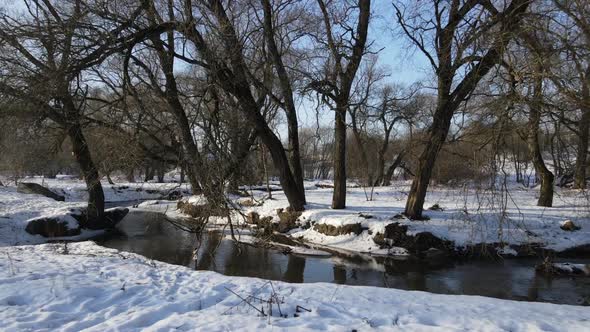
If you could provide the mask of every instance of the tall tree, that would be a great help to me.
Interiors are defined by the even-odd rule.
[[[370,17],[371,4],[369,0],[334,2],[329,2],[322,0],[317,0],[320,9],[323,28],[316,38],[327,48],[329,55],[325,62],[323,70],[323,76],[313,78],[310,87],[321,95],[323,100],[335,114],[334,125],[334,150],[333,165],[334,189],[331,207],[335,209],[343,209],[346,205],[346,137],[347,129],[346,118],[350,103],[350,96],[355,78],[363,57],[368,47],[367,41]],[[356,19],[356,27],[353,26]]]
[[[143,3],[138,6],[131,6],[125,11],[112,5],[96,6],[91,2],[80,0],[51,1],[43,0],[26,0],[24,4],[24,12],[6,11],[0,14],[0,66],[1,70],[0,93],[15,100],[29,104],[38,109],[40,118],[49,119],[60,126],[72,143],[72,152],[79,165],[88,190],[87,220],[83,226],[89,228],[101,228],[104,209],[104,195],[96,165],[90,152],[83,128],[86,122],[87,99],[89,88],[84,79],[86,70],[100,63],[112,54],[152,33],[162,32],[162,27],[138,31],[131,29],[144,10]],[[104,25],[104,19],[114,12],[118,12],[118,20]]]
[[[270,0],[261,0],[263,11],[263,26],[267,51],[272,62],[278,78],[281,96],[279,105],[284,109],[287,118],[288,140],[288,148],[291,167],[295,180],[300,191],[304,193],[303,176],[299,139],[297,111],[295,106],[295,102],[293,84],[293,80],[288,71],[283,57],[285,53],[285,48],[289,46],[284,42],[280,44],[276,41],[284,41],[297,40],[300,33],[300,27],[294,25],[295,17],[300,14],[292,11],[297,11],[302,8],[291,1],[287,7],[284,3],[279,6],[273,7]],[[288,11],[283,14],[282,11]]]
[[[549,170],[544,161],[540,144],[540,124],[546,108],[545,97],[545,89],[547,78],[547,60],[551,58],[551,53],[550,48],[540,35],[544,29],[540,29],[537,31],[526,31],[521,34],[522,39],[526,45],[524,70],[518,76],[530,78],[528,84],[528,92],[524,97],[525,103],[528,109],[528,119],[526,128],[526,132],[524,136],[527,143],[530,158],[541,183],[540,194],[537,204],[539,206],[551,207],[553,200],[554,174]],[[530,23],[530,26],[537,25],[544,26],[539,22]]]
[[[299,185],[292,169],[283,144],[264,117],[264,110],[265,102],[268,98],[268,88],[257,83],[265,80],[259,80],[248,65],[256,60],[246,56],[257,56],[247,52],[251,50],[244,43],[253,41],[246,38],[239,38],[239,20],[228,14],[236,14],[227,10],[221,0],[198,1],[198,7],[189,0],[184,0],[183,5],[185,21],[180,30],[186,38],[194,47],[198,53],[200,64],[219,87],[229,95],[236,99],[237,105],[270,153],[274,166],[279,173],[280,181],[292,209],[300,211],[304,209],[305,201],[305,193]],[[199,10],[199,15],[205,19],[196,20],[194,10]]]
[[[502,55],[511,40],[520,27],[520,23],[532,0],[515,0],[497,3],[489,1],[467,0],[430,0],[428,5],[421,2],[412,7],[400,1],[394,2],[397,20],[404,33],[413,44],[426,56],[436,76],[437,102],[432,123],[427,132],[427,143],[418,160],[418,165],[405,208],[405,214],[412,219],[421,219],[427,190],[437,156],[445,141],[455,112],[470,96],[482,78],[502,60]]]
[[[578,112],[570,112],[579,115],[570,120],[562,117],[566,124],[576,135],[578,139],[574,176],[574,188],[586,189],[586,183],[588,163],[588,153],[590,137],[590,2],[583,0],[553,0],[555,5],[563,15],[556,15],[553,28],[546,32],[555,40],[556,47],[560,52],[558,65],[551,65],[547,70],[551,73],[550,78],[564,98]]]

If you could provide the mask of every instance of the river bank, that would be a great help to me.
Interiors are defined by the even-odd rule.
[[[476,296],[436,295],[424,292],[406,291],[369,287],[356,287],[322,283],[304,284],[292,284],[252,278],[228,277],[214,272],[192,271],[187,268],[158,262],[136,255],[98,246],[91,242],[4,247],[0,256],[0,330],[100,331],[179,330],[184,331],[199,330],[216,331],[251,330],[308,330],[349,331],[354,330],[411,331],[587,331],[590,327],[590,313],[586,307],[500,300]],[[271,317],[268,301],[274,298]]]

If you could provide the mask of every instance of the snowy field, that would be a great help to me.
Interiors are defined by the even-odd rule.
[[[251,278],[227,277],[214,272],[193,271],[187,268],[148,260],[140,256],[100,247],[89,241],[67,245],[57,244],[0,248],[0,330],[7,331],[239,331],[325,330],[330,331],[514,331],[590,331],[590,311],[587,307],[510,301],[474,296],[454,296],[368,287],[359,287],[320,283],[312,284],[292,284]],[[280,317],[278,306],[273,302],[272,317],[262,315],[259,310],[269,313],[269,305],[265,301],[271,298],[280,303],[280,312],[287,317]],[[238,296],[249,299],[246,304]]]

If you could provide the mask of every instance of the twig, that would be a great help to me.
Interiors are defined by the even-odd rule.
[[[256,307],[249,302],[248,302],[247,298],[244,298],[232,290],[227,287],[223,287],[242,300],[241,304],[243,302],[247,304],[251,307],[253,308],[261,314],[261,315],[266,316],[266,314],[261,310]],[[230,308],[231,309],[234,307]]]

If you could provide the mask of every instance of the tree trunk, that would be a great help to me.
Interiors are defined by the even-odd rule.
[[[588,164],[588,148],[590,137],[590,108],[586,108],[583,112],[583,116],[578,125],[579,134],[578,139],[578,149],[576,159],[575,169],[574,188],[579,189],[586,189],[586,171]]]
[[[110,175],[110,173],[107,173],[106,175],[108,183],[111,185],[114,185],[115,184]]]
[[[541,181],[540,196],[537,204],[538,206],[551,207],[553,199],[553,188],[554,176],[551,171],[547,168],[543,160],[538,141],[538,126],[536,130],[531,128],[532,124],[529,124],[529,130],[534,130],[529,132],[528,142],[529,150],[534,167]]]
[[[153,180],[154,174],[154,169],[151,167],[146,165],[145,172],[144,182],[149,182],[147,181]]]
[[[361,164],[366,176],[364,185],[367,187],[371,187],[374,186],[373,178],[373,173],[369,165],[368,157],[366,151],[364,142],[362,141],[361,132],[359,129],[357,124],[356,111],[351,111],[351,125],[354,138],[358,149],[359,149],[360,155]]]
[[[270,182],[268,169],[267,162],[266,153],[264,147],[264,145],[261,145],[260,148],[261,161],[263,168],[264,175],[266,187],[268,195],[268,199],[272,199],[272,192],[270,186]]]
[[[301,157],[299,140],[298,133],[298,126],[297,117],[296,113],[291,113],[287,113],[288,129],[288,138],[289,144],[288,148],[290,152],[289,156],[291,168],[293,171],[293,176],[299,191],[304,194],[302,197],[305,205],[305,201],[306,203],[304,184],[304,177],[301,162]]]
[[[540,195],[537,206],[551,207],[553,199],[553,189],[554,175],[546,166],[543,159],[539,143],[539,126],[541,118],[542,88],[542,77],[537,77],[535,83],[533,101],[529,105],[529,120],[527,125],[528,129],[527,143],[531,160],[535,169],[535,170],[541,181]]]
[[[331,208],[334,209],[344,209],[346,202],[346,108],[340,104],[335,111],[335,127],[334,136],[335,142],[333,166],[334,175],[334,189]]]
[[[444,143],[446,139],[454,111],[454,107],[450,107],[443,102],[437,109],[434,116],[434,120],[428,131],[429,134],[427,143],[419,159],[418,166],[414,177],[406,204],[405,213],[407,217],[414,220],[418,220],[422,219],[422,215],[425,198],[437,155]]]
[[[192,192],[195,194],[202,192],[207,196],[210,189],[208,183],[213,182],[208,179],[208,175],[197,145],[194,140],[191,128],[191,124],[187,117],[186,113],[180,99],[176,78],[174,74],[174,33],[171,31],[167,31],[167,48],[164,44],[160,36],[151,38],[157,52],[161,68],[163,70],[165,81],[165,87],[164,96],[178,128],[180,141],[182,149],[182,154],[187,170]],[[168,19],[174,20],[173,10],[169,7]],[[150,12],[150,20],[156,21],[156,17]],[[213,202],[218,197],[206,197]]]
[[[261,107],[252,93],[251,88],[251,83],[248,79],[248,70],[242,52],[241,42],[239,41],[231,19],[227,15],[221,1],[210,1],[211,12],[219,22],[220,30],[224,47],[227,52],[231,65],[231,69],[220,63],[218,57],[212,53],[197,29],[183,31],[194,44],[206,61],[212,66],[210,72],[224,90],[235,97],[239,103],[239,108],[256,131],[263,143],[268,149],[275,167],[278,172],[281,185],[292,209],[302,212],[305,204],[305,193],[297,183],[290,166],[288,157],[281,141],[269,126],[261,111]],[[189,21],[194,21],[191,10],[186,10],[185,13]]]
[[[289,202],[291,208],[296,211],[300,211],[304,210],[305,200],[305,195],[303,191],[301,191],[291,171],[288,159],[282,144],[276,135],[267,126],[264,122],[256,126],[259,132],[259,136],[267,148],[271,156],[275,168],[279,173],[279,178],[283,190]],[[262,119],[255,119],[258,124],[258,120],[265,121]]]
[[[301,164],[301,158],[298,131],[298,123],[297,114],[293,97],[293,92],[290,79],[285,67],[279,50],[275,40],[275,34],[272,19],[272,8],[269,0],[262,1],[264,13],[264,30],[269,52],[277,73],[284,100],[284,107],[287,119],[288,133],[288,145],[290,163],[294,179],[300,192],[304,193],[303,172]],[[303,197],[305,201],[305,194]]]
[[[164,183],[165,171],[163,167],[161,165],[157,170],[157,179],[158,183]]]
[[[384,185],[385,167],[385,154],[387,150],[389,138],[388,137],[389,133],[387,132],[386,131],[386,136],[378,152],[377,165],[377,172],[373,185],[376,186]],[[387,182],[390,182],[391,178],[391,176],[389,176],[389,181]]]
[[[563,173],[560,160],[558,151],[558,147],[556,147],[556,143],[557,137],[559,134],[559,124],[557,123],[554,127],[555,129],[550,138],[550,149],[553,165],[553,169],[554,175],[558,178],[560,178],[563,174]]]
[[[71,125],[68,129],[68,135],[71,141],[73,153],[76,160],[80,167],[86,183],[88,194],[88,204],[85,223],[81,226],[91,229],[101,229],[105,203],[104,194],[97,169],[92,159],[90,151],[80,125],[76,123]]]
[[[135,183],[135,172],[134,168],[130,168],[126,174],[126,178],[128,182],[133,183]]]
[[[181,184],[185,182],[185,170],[184,166],[180,166],[180,182]]]
[[[402,150],[396,157],[392,164],[388,167],[387,172],[383,175],[381,185],[384,186],[390,186],[391,184],[391,180],[395,171],[399,166],[401,163],[405,154],[405,150]]]

